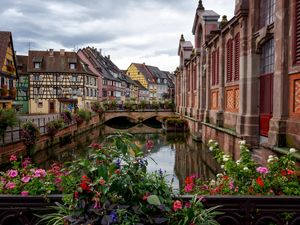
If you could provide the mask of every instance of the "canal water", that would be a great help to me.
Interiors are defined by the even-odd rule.
[[[133,133],[134,141],[146,154],[148,163],[148,171],[153,172],[161,170],[166,174],[168,182],[171,183],[174,190],[178,190],[182,188],[186,176],[195,175],[207,179],[214,176],[219,169],[219,167],[212,155],[205,146],[201,143],[193,141],[189,134],[185,133],[164,133],[162,129],[154,121],[150,121],[151,127],[144,124],[133,126],[127,126],[125,130]],[[64,142],[59,146],[43,151],[36,153],[34,157],[35,162],[46,165],[56,161],[65,162],[70,161],[79,157],[83,157],[91,143],[100,143],[106,136],[115,132],[121,129],[124,131],[124,128],[119,125],[123,123],[117,123],[117,127],[114,128],[106,125],[95,129],[79,136],[73,139],[71,138],[65,138]],[[146,140],[151,140],[155,143],[153,149],[148,153],[145,147]]]

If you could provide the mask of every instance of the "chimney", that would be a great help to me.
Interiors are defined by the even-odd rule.
[[[110,55],[108,55],[107,58],[110,59]]]
[[[49,49],[49,54],[52,58],[54,55],[54,49]]]
[[[65,53],[65,49],[60,49],[60,55],[63,56],[64,56]]]

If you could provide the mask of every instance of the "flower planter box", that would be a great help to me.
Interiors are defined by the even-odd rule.
[[[300,224],[300,197],[286,196],[208,196],[204,198],[204,203],[206,207],[220,206],[219,211],[225,213],[217,217],[217,221],[222,225],[255,225],[270,224],[285,225],[283,224],[295,225]],[[17,196],[10,196],[0,195],[0,225],[20,224],[21,225],[33,225],[37,224],[38,218],[33,215],[50,212],[49,206],[55,205],[55,202],[60,202],[62,197],[61,195],[51,195],[46,198],[39,196],[27,196],[23,197]],[[190,200],[192,196],[183,196],[180,198],[184,201]]]

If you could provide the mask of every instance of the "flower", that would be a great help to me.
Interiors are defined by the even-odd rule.
[[[175,201],[174,201],[173,205],[173,209],[175,212],[180,209],[182,209],[182,205],[181,201],[177,200]]]
[[[223,155],[223,161],[226,162],[230,159],[230,156],[228,155]]]
[[[240,145],[245,145],[246,143],[246,141],[244,140],[242,140],[240,141],[239,142]]]
[[[28,196],[29,194],[29,192],[27,191],[22,191],[21,194],[21,196]]]
[[[151,150],[154,146],[154,144],[152,140],[147,140],[146,144],[146,148],[147,150]]]
[[[74,198],[77,199],[79,198],[79,194],[76,190],[74,193]]]
[[[238,165],[242,162],[241,161],[240,159],[236,161],[237,166]]]
[[[267,174],[269,172],[268,168],[264,167],[259,167],[255,170],[259,173],[262,174]]]
[[[184,187],[184,191],[187,193],[191,192],[193,189],[193,184],[188,184]]]
[[[214,149],[211,145],[209,148],[209,151],[213,151]]]
[[[190,202],[186,202],[185,204],[185,208],[190,208],[191,207],[191,203]]]
[[[17,161],[17,159],[16,155],[11,155],[9,160],[10,162],[15,161]]]
[[[143,199],[142,197],[143,201],[147,201],[147,200],[150,195],[150,194],[151,193],[147,192],[143,195]]]
[[[259,176],[256,181],[256,182],[259,186],[264,187],[264,183],[261,177]]]
[[[215,140],[210,139],[208,142],[208,144],[212,144],[214,141]]]
[[[23,168],[27,168],[27,166],[31,164],[31,159],[29,157],[25,158],[22,162],[22,166]]]
[[[223,165],[221,165],[221,169],[224,169],[225,166]]]
[[[230,180],[229,185],[230,190],[233,190],[234,188],[234,183],[235,182],[231,181]]]
[[[36,169],[34,173],[33,177],[45,177],[46,175],[46,171],[43,169]]]
[[[93,207],[95,209],[100,209],[101,207],[100,202],[99,201],[95,201],[95,203]]]
[[[244,171],[248,171],[249,169],[246,165],[243,169]]]
[[[13,182],[9,182],[4,186],[8,189],[14,189],[16,186],[17,185]]]
[[[105,185],[105,181],[102,177],[99,182],[100,184],[100,185],[104,186]]]
[[[28,183],[30,180],[31,179],[30,176],[26,176],[22,177],[21,181],[24,183]]]
[[[297,150],[294,148],[290,148],[289,151],[291,153],[295,153]]]
[[[16,177],[18,175],[18,171],[16,170],[9,170],[7,173],[8,176],[12,178]]]
[[[114,211],[112,211],[109,216],[110,216],[112,223],[116,223],[118,220],[117,213]]]
[[[204,196],[197,196],[197,199],[201,202],[205,202],[206,200]]]

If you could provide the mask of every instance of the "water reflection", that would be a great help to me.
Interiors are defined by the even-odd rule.
[[[157,133],[147,134],[142,133],[134,134],[134,141],[145,153],[148,159],[148,171],[151,172],[159,171],[160,169],[166,173],[169,182],[173,184],[173,189],[181,189],[184,182],[185,177],[195,174],[206,179],[214,176],[218,170],[218,166],[211,153],[200,143],[195,142],[188,134],[180,133],[162,133],[160,129],[157,129]],[[79,136],[74,139],[69,138],[69,141],[66,137],[66,144],[61,146],[50,148],[46,151],[42,151],[37,153],[34,158],[37,163],[46,165],[50,164],[54,161],[59,161],[63,162],[70,161],[79,157],[84,156],[88,146],[93,142],[101,142],[106,135],[107,128],[105,127],[100,128]],[[145,147],[145,143],[149,139],[153,140],[154,144],[154,147],[149,153]]]

